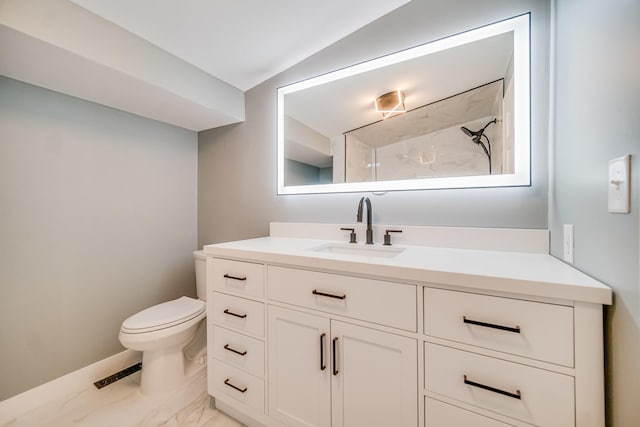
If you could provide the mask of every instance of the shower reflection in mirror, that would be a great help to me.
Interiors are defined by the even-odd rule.
[[[432,103],[418,107],[401,114],[344,133],[344,139],[332,141],[333,182],[358,182],[458,176],[473,176],[512,173],[513,136],[503,125],[503,117],[509,117],[513,109],[512,97],[504,95],[510,90],[504,78]],[[335,167],[343,163],[345,168]]]

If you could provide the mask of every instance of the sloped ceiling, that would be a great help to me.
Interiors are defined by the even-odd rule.
[[[266,80],[402,5],[409,0],[327,0],[319,1],[297,0],[137,0],[71,0],[85,8],[214,76],[244,91]]]
[[[328,0],[321,2],[290,0],[138,0],[134,2],[121,0],[3,0],[0,4],[0,74],[29,83],[195,131],[226,125],[244,120],[244,91],[264,81],[407,2],[409,0]]]

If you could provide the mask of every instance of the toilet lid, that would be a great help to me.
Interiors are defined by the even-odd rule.
[[[183,296],[175,300],[163,303],[153,306],[133,315],[125,320],[122,325],[122,329],[132,332],[147,332],[159,329],[162,329],[185,322],[196,317],[205,311],[206,307],[203,301]]]

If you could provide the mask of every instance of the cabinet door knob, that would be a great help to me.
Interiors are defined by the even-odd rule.
[[[233,276],[228,274],[224,274],[223,277],[226,278],[241,281],[246,281],[247,279],[246,275],[245,277],[243,277]]]

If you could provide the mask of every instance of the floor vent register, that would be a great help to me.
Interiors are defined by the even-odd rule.
[[[142,369],[142,361],[115,373],[97,381],[94,384],[96,388],[100,389],[106,386],[124,378]]]

